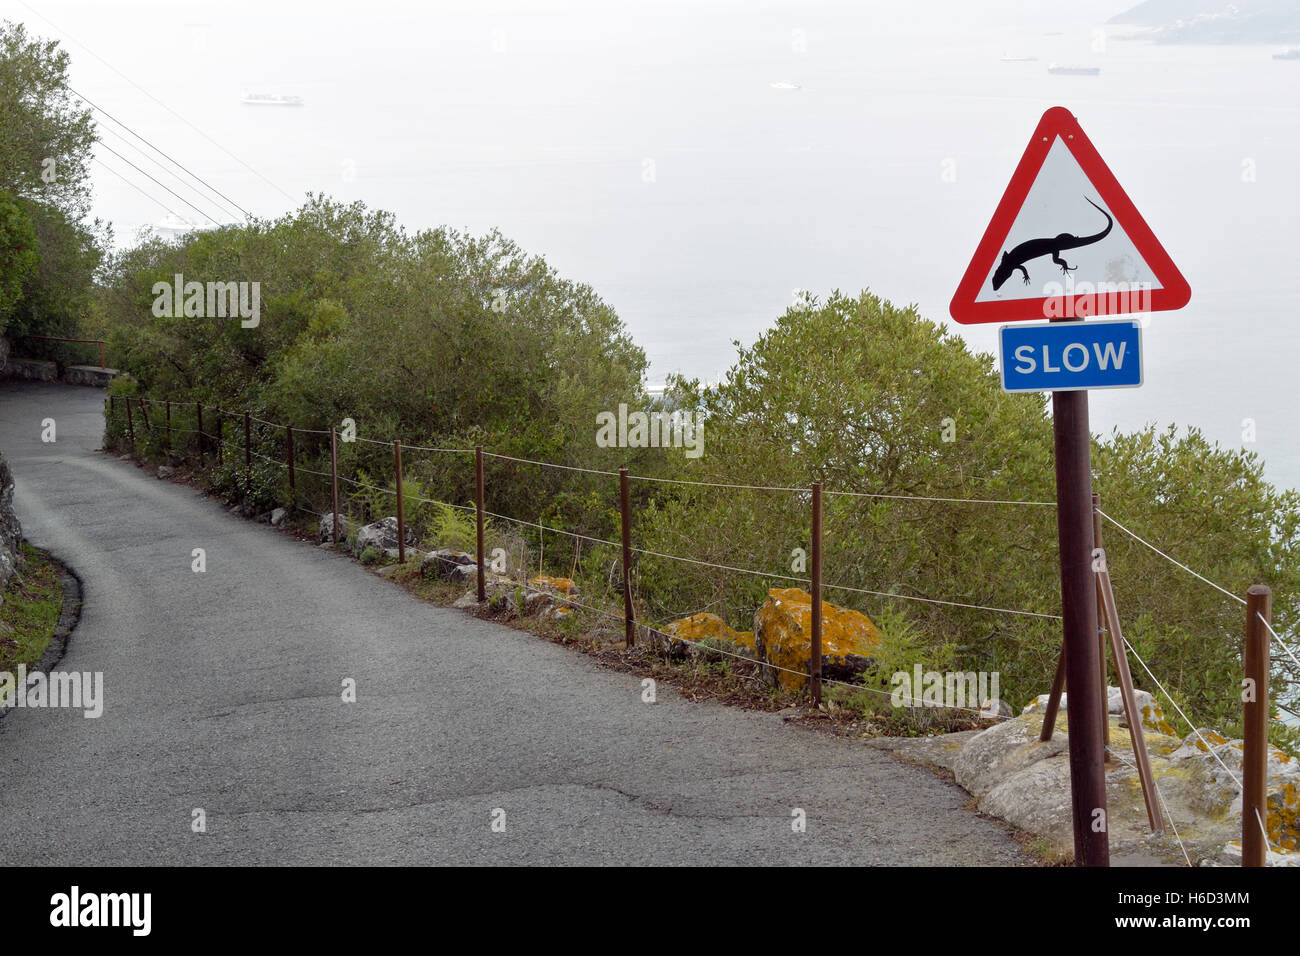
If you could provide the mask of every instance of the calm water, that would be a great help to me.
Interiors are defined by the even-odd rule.
[[[975,3],[692,2],[511,4],[39,3],[34,7],[296,198],[313,189],[391,209],[411,228],[447,223],[480,232],[495,225],[571,277],[591,283],[618,310],[653,362],[652,380],[676,371],[712,380],[731,363],[733,338],[749,343],[785,309],[796,289],[856,291],[866,286],[939,319],[1042,110],[1064,104],[1075,114],[1193,286],[1191,306],[1152,318],[1145,341],[1146,386],[1093,396],[1094,429],[1131,428],[1148,421],[1198,425],[1222,444],[1241,445],[1243,418],[1255,420],[1258,450],[1275,482],[1300,487],[1300,426],[1294,413],[1300,283],[1295,236],[1300,196],[1300,62],[1273,62],[1274,46],[1161,47],[1094,32],[1127,2]],[[71,43],[76,87],[260,215],[277,215],[293,203]],[[96,171],[98,209],[125,235],[164,212],[110,175]],[[248,107],[238,102],[242,89],[303,95],[302,109]],[[1050,61],[1100,65],[1100,77],[1049,77]],[[19,5],[7,3],[5,15],[60,37]],[[962,331],[978,350],[994,349],[991,327]],[[1038,56],[1037,63],[1000,63],[1004,53]],[[177,202],[129,171],[135,180],[176,207]]]

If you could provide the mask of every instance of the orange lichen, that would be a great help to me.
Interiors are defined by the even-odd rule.
[[[575,594],[577,590],[575,582],[568,578],[558,578],[545,575],[537,575],[528,582],[535,587],[543,587],[567,595]]]
[[[796,690],[805,685],[809,662],[812,609],[812,596],[800,588],[770,589],[769,597],[755,615],[756,646],[762,659],[776,668],[776,677],[784,687]],[[851,656],[869,659],[881,644],[881,634],[866,614],[822,602],[822,657],[830,661],[843,663]]]

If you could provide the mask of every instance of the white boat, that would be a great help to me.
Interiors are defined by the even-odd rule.
[[[1008,53],[999,58],[1003,62],[1035,62],[1039,59],[1035,56],[1029,55],[1015,55]]]
[[[771,88],[781,90],[797,90],[801,89],[801,85],[785,81],[776,81],[769,84]]]
[[[299,96],[278,94],[256,93],[244,91],[241,99],[242,103],[249,105],[294,106],[304,106],[304,99]]]

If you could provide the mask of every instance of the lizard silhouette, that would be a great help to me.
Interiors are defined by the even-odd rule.
[[[1070,266],[1060,255],[1062,251],[1093,244],[1102,240],[1111,232],[1114,222],[1107,212],[1091,200],[1083,197],[1108,219],[1108,225],[1100,232],[1090,236],[1078,237],[1066,232],[1053,237],[1028,240],[1018,245],[1008,252],[1004,252],[992,278],[992,285],[995,292],[1018,270],[1024,275],[1024,284],[1029,284],[1030,278],[1025,265],[1028,261],[1050,254],[1054,263],[1060,266],[1063,274],[1078,268]]]

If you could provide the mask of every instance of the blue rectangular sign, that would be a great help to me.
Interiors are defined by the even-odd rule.
[[[1140,322],[1132,320],[1112,321],[1075,321],[1028,325],[1024,324],[1008,325],[999,328],[1002,387],[1009,392],[1074,390],[1137,387],[1143,383]]]

